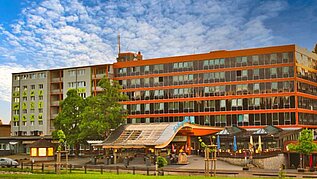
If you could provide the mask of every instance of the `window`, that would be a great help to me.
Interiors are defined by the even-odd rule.
[[[77,70],[77,75],[80,76],[85,75],[85,69],[81,69]]]
[[[13,110],[13,114],[15,115],[19,115],[20,111],[19,113],[19,110]]]
[[[288,77],[289,75],[289,67],[287,66],[288,67],[283,67],[283,77]]]
[[[68,71],[69,75],[70,76],[76,76],[76,70],[70,70]]]
[[[260,88],[260,84],[259,83],[255,83],[254,85],[253,83],[253,91],[255,92],[259,92]]]
[[[77,86],[80,87],[86,87],[86,82],[84,81],[79,81],[78,83],[77,81]]]
[[[23,90],[27,90],[27,86],[23,86]]]
[[[279,83],[275,82],[270,83],[273,85],[271,86],[272,90],[277,90],[278,88],[278,84]]]
[[[271,77],[275,77],[274,76],[276,77],[277,73],[277,68],[272,68],[270,69],[271,73]]]
[[[22,77],[22,79],[26,80],[28,77],[27,73],[26,75],[25,73]]]
[[[246,66],[247,64],[247,57],[241,57],[241,59],[242,65]]]
[[[150,79],[148,78],[144,78],[144,85],[149,85]]]
[[[246,70],[242,70],[242,72],[241,76],[243,77],[247,77],[248,75],[248,71]]]
[[[148,103],[144,105],[146,106],[144,107],[145,111],[149,111],[150,109],[150,104]]]
[[[40,79],[46,78],[46,74],[44,73],[39,73],[38,75]]]
[[[149,72],[149,68],[150,70],[149,66],[144,66],[144,72]]]
[[[27,122],[26,121],[22,121],[22,125],[25,126],[27,125]]]
[[[31,101],[35,101],[35,96],[31,96]]]
[[[33,73],[31,74],[30,75],[31,80],[32,79],[36,79],[36,75]]]
[[[13,89],[15,92],[19,92],[20,91],[20,87],[13,87]]]
[[[283,61],[284,63],[289,61],[289,57],[288,53],[283,53],[282,55]]]
[[[20,76],[19,75],[15,75],[14,78],[14,80],[20,80]]]
[[[39,89],[43,89],[43,84],[39,84]]]
[[[85,99],[86,97],[86,93],[78,93],[79,96]]]
[[[260,98],[255,98],[254,101],[255,106],[260,106]]]
[[[14,102],[19,102],[20,101],[19,98],[14,98]]]
[[[31,89],[35,89],[35,85],[31,85]]]
[[[271,54],[270,57],[271,64],[277,63],[277,54]]]
[[[39,96],[39,100],[43,100],[43,96]]]
[[[255,77],[259,77],[259,69],[253,69],[253,76]]]
[[[220,100],[220,106],[221,108],[225,108],[226,106],[226,100]]]
[[[39,125],[43,125],[43,121],[41,120],[39,120],[38,123]]]
[[[159,71],[163,71],[164,66],[162,65],[164,64],[159,64],[161,65],[154,65],[154,71],[158,72]]]
[[[150,97],[150,91],[145,91],[144,97],[145,96],[146,97]]]
[[[23,97],[22,99],[23,101],[27,101],[27,97]]]
[[[259,63],[259,56],[252,56],[252,61],[253,65],[258,65]]]
[[[31,121],[30,124],[32,126],[34,126],[34,121]]]

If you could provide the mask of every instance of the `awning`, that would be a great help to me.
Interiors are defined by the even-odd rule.
[[[10,145],[15,145],[19,142],[9,142]]]
[[[206,135],[213,134],[222,130],[223,128],[207,126],[203,126],[194,124],[177,122],[172,122],[170,123],[147,123],[129,124],[121,126],[118,128],[101,144],[103,148],[163,148],[167,146],[174,138],[177,134],[189,136],[202,136]]]

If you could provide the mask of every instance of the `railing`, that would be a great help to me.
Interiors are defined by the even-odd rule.
[[[53,78],[52,77],[51,82],[62,82],[63,80],[63,78],[62,78],[56,77],[58,78]]]
[[[51,102],[51,106],[59,106],[59,102],[61,101],[56,100],[58,101],[53,101]]]
[[[282,151],[280,150],[272,150],[270,151],[265,151],[256,153],[252,153],[252,156],[254,159],[259,158],[265,158],[277,156],[277,155],[282,153]],[[218,155],[220,157],[237,158],[243,158],[247,156],[251,156],[250,155],[249,151],[246,151],[246,153],[242,152],[241,153],[235,152],[219,152]]]
[[[63,92],[61,88],[61,90],[59,89],[55,89],[50,91],[52,92],[50,93],[55,94],[61,94]]]

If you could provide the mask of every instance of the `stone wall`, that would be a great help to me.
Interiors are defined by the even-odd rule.
[[[284,154],[278,154],[277,156],[265,158],[253,159],[253,163],[256,167],[264,169],[279,169],[280,165],[282,164],[286,165],[286,156],[285,158]],[[245,166],[246,161],[245,160],[244,158],[232,158],[218,157],[218,160],[221,160],[229,163],[234,165]],[[248,159],[247,162],[249,161]]]

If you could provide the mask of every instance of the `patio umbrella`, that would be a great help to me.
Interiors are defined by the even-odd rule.
[[[250,137],[250,143],[253,147],[253,138],[251,134]]]
[[[236,136],[234,136],[233,141],[233,149],[236,153],[237,149],[237,145]]]
[[[221,149],[220,148],[220,137],[221,136],[217,135],[217,150]]]
[[[250,152],[254,152],[253,145],[253,140],[252,135],[250,135],[250,139],[249,148]]]
[[[259,135],[258,143],[259,147],[258,145],[258,151],[261,152],[262,152],[262,147],[261,136]]]

